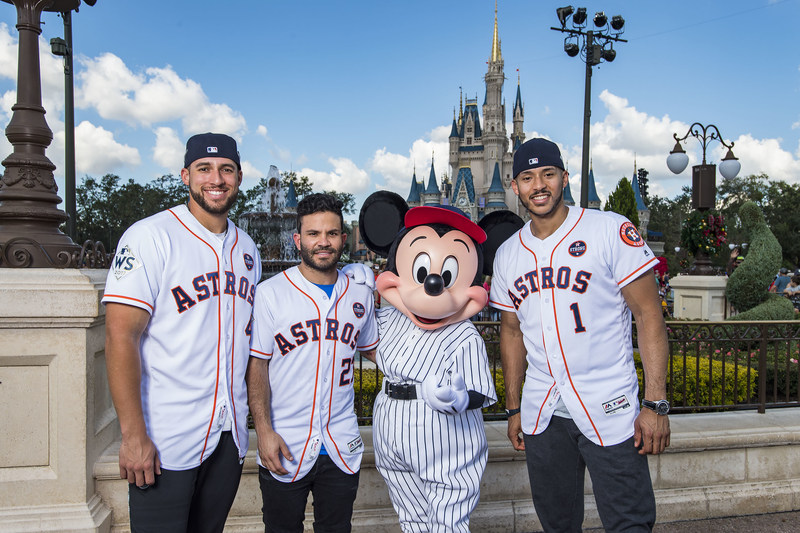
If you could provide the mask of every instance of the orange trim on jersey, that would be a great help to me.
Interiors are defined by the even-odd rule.
[[[317,389],[319,381],[319,373],[321,354],[323,330],[322,332],[321,311],[312,297],[297,286],[289,277],[284,270],[283,274],[292,286],[296,288],[299,292],[311,300],[317,310],[320,327],[318,346],[317,364],[316,367],[314,392],[311,410],[311,415],[308,435],[300,459],[298,463],[298,467],[291,481],[294,482],[302,466],[307,449],[311,434],[313,430],[313,424],[316,408]]]
[[[231,371],[229,385],[229,395],[231,403],[231,409],[233,417],[232,424],[235,443],[239,444],[237,425],[235,399],[233,390],[234,380],[235,340],[236,342],[236,290],[233,296],[232,313],[232,318],[231,361]],[[238,242],[238,230],[234,225],[235,239],[230,251],[230,264],[231,270],[235,277],[233,254]]]
[[[507,305],[500,302],[497,302],[490,299],[488,304],[492,304],[500,306],[506,308],[510,309],[514,309],[513,305]]]
[[[331,417],[331,409],[329,406],[328,413],[328,419],[325,425],[325,429],[333,444],[337,454],[345,466],[351,473],[355,473],[350,467],[342,456],[338,446],[330,432],[329,426]],[[334,342],[333,355],[333,361],[331,373],[331,383],[329,399],[329,405],[333,405],[333,395],[334,387],[337,386],[335,379],[336,364],[336,350],[338,346],[336,342]],[[334,316],[338,323],[338,306],[344,296],[349,288],[349,277],[346,277],[346,284],[345,289],[342,294],[336,302],[334,308]],[[350,367],[354,364],[354,359]]]
[[[536,433],[538,427],[542,412],[552,389],[556,383],[547,355],[546,341],[544,336],[543,327],[542,330],[542,344],[545,354],[545,360],[547,364],[549,375],[553,378],[553,382],[547,394],[541,403],[540,408],[537,414],[535,426],[532,434]],[[538,258],[535,252],[525,245],[522,236],[522,231],[518,232],[518,233],[521,246],[529,252],[533,257],[535,267],[536,265],[537,279],[537,285],[539,285],[538,274]]]
[[[549,289],[551,292],[551,298],[552,302],[554,319],[556,323],[556,332],[559,344],[559,347],[564,365],[570,384],[578,399],[581,406],[590,422],[590,423],[596,434],[601,446],[603,446],[603,442],[598,430],[581,397],[574,384],[565,355],[558,324],[558,317],[555,299],[555,289]],[[585,213],[585,209],[581,209],[581,213],[573,226],[556,245],[553,249],[554,252],[574,229],[575,229]],[[553,261],[553,257],[555,253],[551,253],[550,266],[552,269]]]
[[[104,294],[104,298],[108,297],[109,298],[118,298],[122,299],[129,300],[141,303],[150,308],[151,312],[154,311],[154,306],[147,302],[136,298],[121,295],[113,294]],[[117,302],[108,302],[111,303],[119,303]],[[126,303],[122,305],[127,305]]]
[[[624,283],[624,282],[644,269],[648,269],[652,263],[657,262],[657,260],[655,257],[649,261],[621,280],[616,284],[620,285]]]
[[[258,354],[263,355],[267,357],[272,357],[273,354],[271,353],[267,353],[256,350],[252,348],[250,350],[251,353],[254,352]]]
[[[373,343],[369,345],[365,346],[357,346],[357,350],[360,351],[368,351],[373,348],[377,346],[379,344],[380,338]]]
[[[220,352],[221,332],[222,326],[221,322],[222,318],[222,296],[224,292],[221,286],[221,279],[220,282],[220,293],[218,299],[218,334],[216,364],[217,368],[212,411],[200,458],[202,463],[207,446],[215,414],[219,383],[219,362]],[[219,258],[213,246],[193,232],[171,209],[167,209],[176,219],[189,233],[208,246],[214,254],[217,264],[217,272],[219,272],[220,263]]]

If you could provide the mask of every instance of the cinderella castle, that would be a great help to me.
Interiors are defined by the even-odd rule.
[[[460,96],[458,110],[454,115],[449,138],[449,157],[450,175],[439,182],[433,167],[433,160],[427,181],[418,181],[414,172],[407,202],[411,206],[444,204],[457,206],[475,221],[496,210],[509,209],[526,218],[526,214],[511,188],[513,153],[525,140],[524,125],[524,110],[519,79],[512,111],[512,131],[509,136],[506,126],[506,106],[503,94],[505,74],[497,21],[497,7],[495,6],[494,27],[487,71],[485,75],[485,94],[480,116],[478,99]],[[599,208],[600,201],[591,178],[590,185],[590,207]],[[575,205],[568,185],[564,192],[567,204]]]

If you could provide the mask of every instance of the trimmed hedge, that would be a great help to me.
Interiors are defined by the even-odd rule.
[[[684,366],[684,356],[672,356],[672,370],[668,386],[675,406],[695,406],[732,405],[742,403],[748,403],[757,394],[758,372],[756,368],[751,368],[748,375],[747,367],[741,365],[737,367],[732,363],[725,363],[723,376],[723,361],[686,356],[686,366]]]

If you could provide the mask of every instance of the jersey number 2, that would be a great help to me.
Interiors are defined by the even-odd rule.
[[[586,329],[582,323],[579,307],[577,302],[569,306],[573,314],[576,327],[575,328],[575,332],[578,333],[585,332]]]
[[[340,381],[339,385],[344,386],[349,385],[352,381],[352,377],[351,370],[353,369],[354,357],[342,359],[341,365],[343,369],[340,375]]]

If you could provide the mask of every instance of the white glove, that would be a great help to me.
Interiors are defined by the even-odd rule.
[[[370,290],[375,290],[375,277],[371,269],[362,263],[352,263],[346,265],[342,268],[342,272],[353,280],[354,283],[367,286]]]
[[[438,378],[434,375],[428,376],[421,384],[421,391],[422,399],[433,409],[445,414],[456,414],[465,411],[469,402],[469,397],[463,377],[458,372],[451,375],[449,384],[438,385]]]

